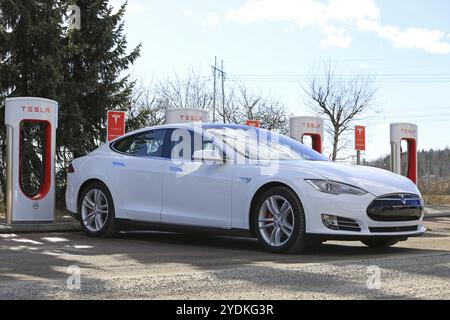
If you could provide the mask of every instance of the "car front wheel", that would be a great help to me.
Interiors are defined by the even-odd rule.
[[[271,252],[278,253],[298,253],[306,249],[307,243],[305,232],[305,219],[302,205],[296,194],[290,189],[286,187],[274,187],[263,193],[256,203],[253,214],[253,222],[258,240],[264,249]]]
[[[116,231],[115,224],[115,211],[112,197],[107,187],[102,183],[96,182],[87,186],[82,192],[79,203],[79,214],[81,225],[85,232],[92,236],[99,237],[109,237],[115,235]]]

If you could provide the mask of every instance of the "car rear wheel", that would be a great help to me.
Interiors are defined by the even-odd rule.
[[[290,189],[286,187],[274,187],[263,193],[256,203],[253,213],[253,226],[260,244],[265,250],[276,253],[298,253],[306,249],[307,243],[305,232],[305,218],[303,208],[300,201],[295,193]]]
[[[374,239],[370,240],[365,240],[361,241],[363,244],[370,248],[385,248],[393,246],[399,242],[401,240],[395,239]]]
[[[112,197],[107,187],[102,183],[96,182],[87,186],[81,193],[79,204],[79,214],[81,225],[85,232],[92,236],[99,237],[110,237],[116,234],[115,221],[115,211]]]

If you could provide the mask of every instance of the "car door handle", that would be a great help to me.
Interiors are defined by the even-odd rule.
[[[120,167],[125,167],[125,163],[117,161],[113,161],[112,164],[113,166]]]
[[[174,166],[170,167],[170,171],[175,172],[183,172],[183,169],[179,167],[172,167]]]

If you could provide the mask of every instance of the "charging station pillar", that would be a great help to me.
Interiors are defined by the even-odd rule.
[[[209,111],[201,109],[181,108],[169,108],[166,112],[165,124],[189,123],[209,122]]]
[[[402,150],[401,144],[403,140],[407,143],[406,158],[407,171],[406,176],[415,183],[417,183],[417,176],[418,172],[417,157],[418,133],[418,126],[410,123],[394,123],[390,125],[391,158],[390,167],[392,172],[399,174],[402,174],[402,167],[404,164],[402,160],[402,155],[405,150]]]
[[[58,124],[58,105],[56,101],[40,98],[24,97],[7,98],[5,102],[5,122],[7,130],[7,223],[11,224],[18,223],[41,223],[54,221],[55,201],[55,167],[56,131]]]
[[[307,136],[311,137],[312,143],[312,149],[322,154],[323,149],[324,131],[324,120],[319,117],[310,117],[303,116],[299,117],[292,117],[290,120],[290,137],[304,144],[304,137]]]

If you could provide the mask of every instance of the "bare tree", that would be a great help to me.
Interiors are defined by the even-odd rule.
[[[181,79],[177,76],[155,83],[144,85],[142,81],[136,81],[135,87],[133,91],[133,100],[128,109],[128,118],[127,125],[129,130],[160,124],[164,122],[166,110],[170,108],[197,108],[211,111],[213,106],[213,88],[207,78],[202,77],[191,71],[186,77]],[[225,106],[221,103],[216,106],[216,111],[220,119],[225,119],[225,123],[232,123],[243,124],[247,118],[261,120],[261,127],[271,130],[276,130],[282,133],[288,133],[288,117],[287,110],[280,100],[269,97],[250,89],[242,84],[227,87],[227,95],[224,100]]]
[[[153,85],[145,85],[143,81],[135,81],[135,85],[133,89],[131,105],[127,109],[127,130],[135,130],[143,127],[159,125],[164,123],[166,108],[163,104],[159,102],[158,96]]]
[[[210,110],[212,108],[213,94],[208,79],[200,76],[191,70],[184,79],[180,79],[177,74],[172,78],[168,78],[165,80],[158,83],[156,87],[156,94],[160,105],[165,108],[193,108]]]
[[[318,73],[311,76],[308,85],[303,89],[308,98],[306,104],[312,111],[327,118],[328,122],[327,127],[327,132],[332,136],[332,150],[331,159],[335,161],[339,152],[346,148],[347,145],[345,135],[351,128],[351,123],[357,116],[362,114],[371,107],[375,95],[374,80],[372,76],[368,75],[343,76],[336,73],[336,65],[328,63],[323,65],[322,74]]]
[[[231,123],[244,123],[246,119],[260,120],[261,124],[261,127],[270,130],[276,130],[286,134],[288,130],[288,113],[286,108],[280,100],[266,96],[245,86],[244,84],[239,84],[230,89],[224,106],[226,107],[218,110],[219,116],[223,117],[223,113],[225,113],[225,119]]]

